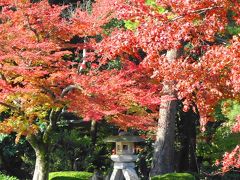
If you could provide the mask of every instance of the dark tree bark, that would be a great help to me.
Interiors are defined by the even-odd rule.
[[[197,165],[196,152],[196,128],[198,123],[199,117],[199,116],[198,112],[194,112],[192,107],[188,112],[180,112],[181,127],[179,130],[180,141],[181,145],[181,149],[179,155],[179,161],[177,164],[177,168],[179,172],[187,172],[185,171],[197,172],[198,170]]]
[[[97,121],[93,120],[92,119],[91,123],[90,134],[93,148],[95,146],[97,139]]]
[[[174,82],[166,82],[164,83],[163,92],[164,96],[162,96],[161,101],[159,113],[159,117],[158,124],[156,139],[154,147],[154,152],[153,157],[152,168],[149,176],[153,176],[172,172],[174,171],[174,147],[175,125],[175,118],[177,110],[177,101],[174,90],[173,91]],[[175,59],[176,59],[178,54],[177,50],[171,50],[167,52],[167,58],[169,63],[174,63]],[[172,99],[167,99],[169,98],[174,98]]]

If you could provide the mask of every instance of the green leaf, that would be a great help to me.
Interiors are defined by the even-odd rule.
[[[154,0],[146,0],[146,4],[150,6],[156,6],[156,1]]]
[[[240,32],[240,26],[227,26],[227,30],[229,34],[234,35],[238,35]]]
[[[0,142],[1,142],[9,135],[7,134],[0,133]]]
[[[228,100],[222,102],[221,106],[223,115],[227,118],[228,118],[230,123],[235,123],[235,120],[238,114],[240,114],[240,102],[235,100],[228,99]]]
[[[125,28],[129,29],[130,30],[134,30],[138,27],[139,23],[138,21],[125,20],[124,22]]]
[[[167,10],[164,8],[160,6],[157,7],[159,13],[162,14],[166,12]]]
[[[154,8],[156,8],[157,12],[161,14],[165,13],[166,12],[168,11],[163,7],[162,6],[158,6],[155,0],[146,0],[146,5],[148,5]]]

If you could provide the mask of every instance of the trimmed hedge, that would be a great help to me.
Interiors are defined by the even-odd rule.
[[[155,176],[150,179],[152,180],[195,180],[195,177],[192,175],[188,173],[171,173],[167,174],[159,176]]]
[[[53,172],[49,173],[49,180],[89,180],[92,175],[93,177],[93,173],[76,171],[61,171],[59,172]]]
[[[0,172],[0,180],[19,180],[19,179],[13,176],[10,176],[3,174]]]

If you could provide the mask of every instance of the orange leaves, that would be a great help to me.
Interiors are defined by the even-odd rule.
[[[133,49],[141,49],[147,54],[141,62],[142,67],[146,68],[149,72],[153,71],[151,78],[157,79],[160,84],[168,82],[173,82],[176,84],[171,89],[176,91],[179,99],[185,99],[186,104],[185,109],[194,101],[197,105],[202,119],[200,124],[204,125],[209,121],[213,121],[212,116],[215,106],[221,99],[232,98],[239,99],[240,81],[239,36],[230,37],[228,45],[226,41],[218,41],[215,36],[220,36],[224,37],[225,32],[225,28],[229,22],[228,12],[232,11],[235,20],[239,11],[240,1],[218,0],[214,1],[208,0],[200,1],[192,0],[186,1],[182,0],[178,1],[166,0],[156,1],[155,8],[145,3],[145,1],[132,0],[127,3],[120,3],[116,13],[121,20],[130,20],[139,22],[138,26],[133,30],[117,29],[108,37],[103,40],[98,47],[107,60],[121,55],[122,59],[127,58],[126,54],[134,56]],[[166,51],[174,48],[179,50],[179,56],[174,63],[169,63],[166,59]]]
[[[70,31],[75,35],[77,35],[81,37],[87,36],[91,36],[96,35],[102,32],[103,31],[102,26],[107,23],[114,17],[115,17],[114,12],[115,14],[115,7],[119,1],[120,0],[115,1],[103,0],[99,0],[92,4],[93,5],[90,13],[86,11],[83,11],[79,8],[74,11],[74,10],[70,13],[71,19],[70,17],[71,24],[69,24],[70,28]]]
[[[67,6],[50,6],[46,0],[32,4],[27,1],[18,1],[1,1],[4,6],[0,14],[1,21],[0,28],[0,85],[1,101],[18,94],[17,100],[21,95],[22,101],[21,108],[25,111],[29,118],[31,113],[36,117],[44,117],[39,113],[53,107],[60,107],[66,104],[69,105],[69,109],[75,111],[86,120],[92,119],[99,120],[108,116],[113,116],[112,121],[125,126],[136,126],[143,127],[145,123],[153,124],[154,120],[151,116],[145,118],[134,111],[131,117],[128,111],[131,106],[136,104],[146,110],[156,111],[162,89],[163,83],[175,82],[171,86],[172,90],[177,92],[179,99],[185,99],[185,107],[189,106],[193,101],[197,104],[202,118],[202,124],[206,123],[211,115],[214,107],[220,99],[229,98],[239,98],[240,83],[239,36],[234,37],[227,47],[216,42],[216,35],[224,33],[224,28],[228,22],[227,12],[231,10],[238,13],[239,2],[234,2],[226,0],[219,0],[213,1],[209,0],[199,1],[194,0],[184,1],[174,1],[168,0],[158,1],[155,8],[146,4],[144,0],[122,1],[99,0],[94,3],[91,14],[79,9],[72,11],[68,20],[62,18],[62,10],[67,10]],[[109,21],[112,17],[117,17],[122,20],[131,20],[139,24],[133,29],[121,29],[117,28],[107,37],[103,34],[104,40],[98,43],[93,38],[87,42],[72,44],[70,39],[75,36],[83,37],[87,36],[91,37],[103,33],[102,25]],[[62,49],[86,49],[89,56],[84,59],[90,63],[94,63],[94,70],[82,75],[77,74],[76,64],[62,58],[72,53]],[[122,70],[100,70],[99,66],[117,57],[122,61]],[[175,62],[169,62],[166,57],[166,51],[174,48],[178,49],[180,55]],[[62,100],[60,97],[61,91],[69,85],[78,85],[82,90],[75,89],[67,94]],[[137,59],[140,66],[128,62],[129,58]],[[78,57],[75,61],[82,61]],[[97,59],[95,55],[102,57]],[[30,122],[30,126],[35,124]],[[142,55],[139,50],[143,51]]]
[[[111,119],[110,122],[112,123],[116,123],[122,127],[127,123],[129,127],[143,128],[146,129],[147,127],[142,126],[145,122],[146,119],[150,124],[154,123],[154,119],[149,117],[153,115],[146,112],[147,108],[155,112],[159,103],[158,86],[151,84],[151,79],[145,74],[144,70],[137,66],[125,64],[123,70],[106,70],[99,72],[93,72],[86,75],[79,75],[74,77],[75,84],[81,86],[80,90],[76,89],[71,92],[64,98],[69,101],[69,110],[76,112],[86,120],[92,120],[90,119],[100,120],[104,118]],[[115,119],[115,117],[132,116],[129,114],[132,114],[136,120],[136,122],[125,120],[125,124],[122,120],[118,122],[118,118]],[[140,107],[138,108],[131,108],[135,105]],[[140,120],[143,122],[138,122]]]
[[[109,122],[112,123],[116,124],[122,128],[124,129],[131,128],[131,127],[140,129],[145,130],[154,129],[152,128],[156,126],[156,122],[153,121],[154,117],[152,114],[150,114],[143,116],[131,115],[117,114],[115,115],[109,119]]]
[[[130,44],[133,46],[140,45],[141,48],[148,53],[152,53],[154,51],[160,51],[166,49],[170,49],[179,47],[182,40],[189,41],[194,39],[199,42],[199,40],[213,40],[215,34],[223,31],[226,25],[227,21],[227,11],[232,5],[230,1],[220,2],[220,1],[215,4],[210,1],[206,0],[204,1],[172,1],[159,1],[159,7],[166,7],[164,13],[159,13],[157,9],[152,8],[143,1],[131,1],[125,4],[120,4],[117,14],[120,19],[129,20],[136,20],[140,22],[138,27],[136,29],[135,35],[129,39],[137,38],[138,42],[134,44]],[[171,7],[171,10],[167,9],[167,7]],[[126,34],[130,32],[125,32]],[[153,16],[153,12],[155,12]]]
[[[156,107],[159,102],[158,91],[158,85],[152,85],[149,76],[149,72],[145,71],[141,66],[137,66],[132,63],[123,62],[121,71],[115,70],[104,70],[98,71],[100,66],[106,62],[102,61],[100,63],[93,52],[87,52],[87,56],[84,60],[95,63],[94,70],[82,74],[78,74],[76,61],[81,61],[77,56],[74,62],[69,61],[75,54],[64,49],[69,49],[78,52],[82,49],[86,49],[86,51],[93,51],[93,47],[97,47],[94,37],[87,42],[78,42],[72,45],[70,39],[73,37],[95,36],[103,31],[102,26],[110,19],[115,16],[114,12],[116,1],[101,0],[94,3],[91,13],[78,9],[67,13],[71,13],[68,20],[64,19],[62,13],[68,10],[66,6],[50,6],[46,0],[36,3],[32,4],[28,1],[24,2],[20,1],[12,2],[1,12],[1,17],[5,18],[1,25],[0,34],[0,68],[2,88],[0,92],[4,97],[3,102],[16,105],[17,109],[12,110],[12,119],[7,119],[3,122],[3,126],[9,127],[9,131],[19,133],[19,136],[35,133],[39,126],[39,122],[49,123],[48,114],[50,109],[62,108],[65,105],[70,110],[75,112],[86,120],[100,120],[107,117],[111,117],[116,115],[120,117],[133,115],[132,120],[128,122],[128,126],[137,126],[140,128],[147,128],[146,124],[153,125],[153,113],[149,114],[145,111],[157,111]],[[119,55],[122,49],[127,53],[131,53],[141,61],[137,48],[131,49],[130,45],[134,42],[133,41],[127,42],[133,34],[127,34],[122,36],[116,41],[116,45],[126,38],[122,43],[125,47],[118,46],[107,55],[109,47],[105,43],[105,49],[97,54],[106,56]],[[63,90],[70,85],[78,87],[66,93],[64,97],[61,96]],[[139,110],[128,110],[133,106],[139,106]],[[17,8],[13,11],[10,7],[15,6]],[[125,124],[119,121],[120,126],[125,126]]]
[[[10,134],[12,132],[16,132],[20,136],[22,135],[33,134],[37,133],[38,127],[37,129],[36,125],[32,125],[31,122],[28,121],[28,119],[23,119],[25,118],[20,116],[16,117],[12,117],[0,123],[0,131],[3,133]]]
[[[0,57],[0,89],[2,105],[6,105],[11,110],[9,118],[1,122],[0,132],[10,133],[14,132],[18,133],[18,139],[22,135],[26,135],[38,132],[38,125],[35,120],[47,121],[48,111],[52,108],[62,107],[64,103],[57,100],[55,93],[61,94],[62,86],[67,84],[72,70],[67,73],[67,69],[73,64],[62,59],[63,55],[69,54],[69,51],[61,51],[64,45],[64,41],[71,38],[72,34],[67,32],[67,23],[59,16],[65,7],[55,6],[50,6],[47,0],[42,1],[33,4],[28,1],[17,1],[8,1],[3,8],[0,14],[2,20],[0,26]],[[56,82],[55,77],[57,73],[59,82]]]

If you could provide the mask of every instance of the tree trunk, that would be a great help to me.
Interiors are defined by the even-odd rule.
[[[37,137],[33,135],[29,136],[28,135],[27,139],[33,148],[35,152],[36,157],[35,168],[33,178],[33,180],[48,180],[49,168],[49,150],[48,145],[40,141],[42,140],[38,139],[37,138]]]
[[[178,164],[178,168],[180,172],[187,172],[185,171],[197,172],[198,170],[197,166],[196,153],[196,130],[197,122],[199,119],[199,114],[193,111],[193,107],[192,106],[188,112],[181,112],[180,115],[182,124],[182,128],[180,133],[181,137],[181,142],[182,148],[180,152],[180,160]]]
[[[48,152],[45,152],[45,150],[41,150],[36,152],[36,160],[34,173],[33,180],[48,180],[49,168],[49,159]]]
[[[159,113],[159,117],[158,124],[156,139],[154,147],[154,152],[153,157],[152,168],[150,174],[150,176],[160,175],[162,174],[169,173],[174,171],[174,149],[175,127],[175,118],[177,110],[177,101],[174,90],[173,91],[174,82],[172,81],[165,81],[164,84],[163,88],[163,92],[164,96],[162,96],[161,101]],[[169,51],[168,51],[166,56],[168,60],[169,63],[174,63],[174,62],[177,57],[177,50],[171,50]],[[176,99],[171,99],[171,98],[175,98]]]
[[[93,120],[92,119],[91,123],[90,134],[93,148],[95,146],[97,138],[97,121]]]
[[[158,127],[156,139],[154,147],[153,164],[152,162],[151,176],[152,176],[173,172],[174,170],[174,151],[175,123],[176,107],[177,103],[175,99],[164,103],[161,103],[162,108],[161,106],[159,113],[160,113],[160,117],[158,123]]]

